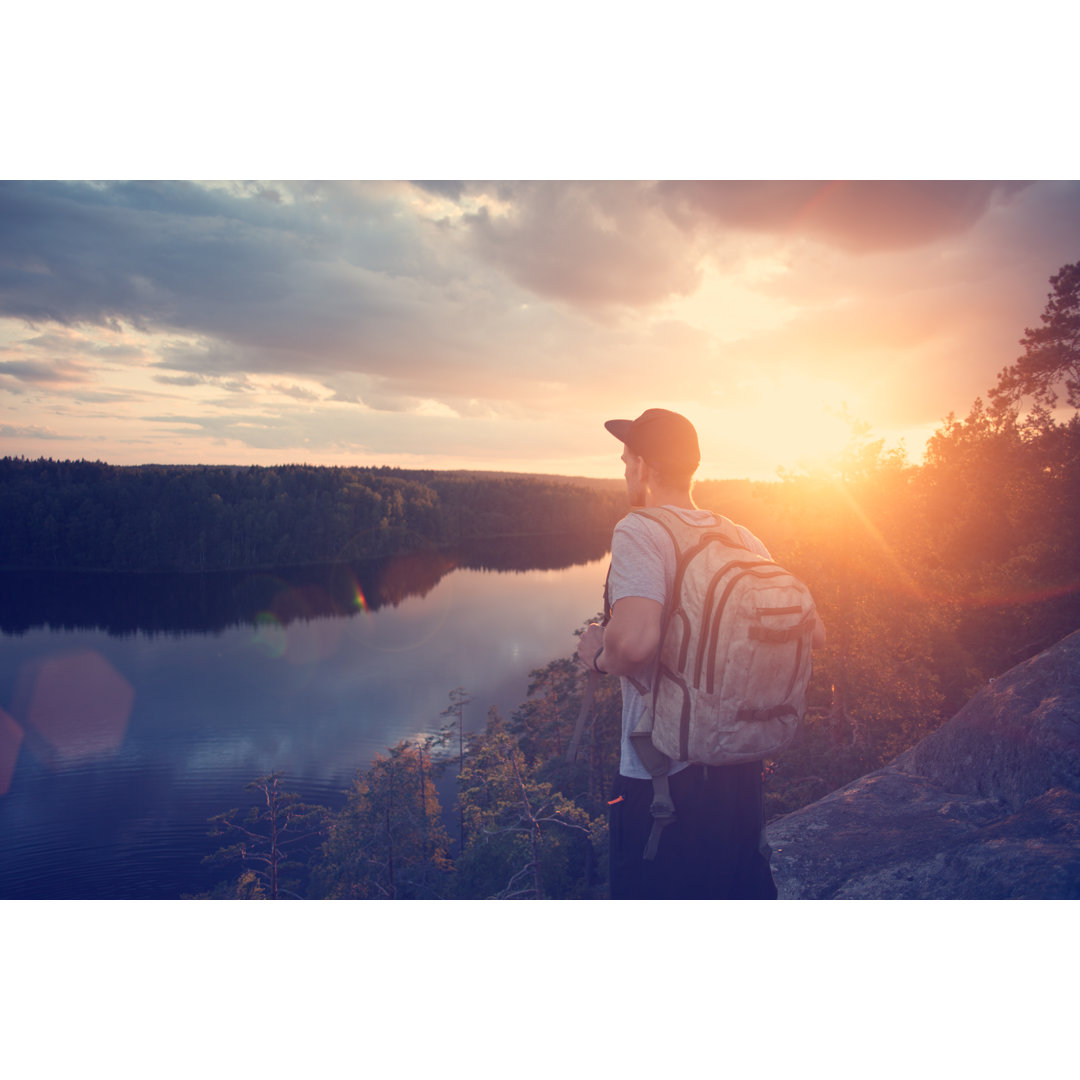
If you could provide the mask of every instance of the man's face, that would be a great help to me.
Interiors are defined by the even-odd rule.
[[[624,473],[630,505],[636,507],[641,507],[646,505],[647,486],[645,480],[645,461],[625,447],[620,459],[624,462]]]

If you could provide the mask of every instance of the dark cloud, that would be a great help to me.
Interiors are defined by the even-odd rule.
[[[758,235],[773,243],[811,239],[848,254],[861,255],[918,248],[966,233],[994,208],[1014,198],[1028,186],[1025,182],[969,181],[792,181],[638,182],[621,181],[602,183],[531,182],[495,185],[469,184],[454,197],[490,195],[497,205],[481,204],[465,221],[475,253],[527,290],[589,310],[647,307],[667,299],[692,294],[700,284],[702,260],[707,253],[724,264],[739,236]]]
[[[241,375],[240,377],[219,380],[217,384],[224,390],[233,394],[249,394],[257,392],[257,387],[245,376]],[[230,401],[225,404],[231,405]]]
[[[0,248],[3,270],[0,279],[0,306],[5,314],[36,322],[107,324],[120,317],[138,326],[191,326],[212,317],[216,307],[253,293],[274,294],[274,258],[259,230],[255,201],[233,199],[227,214],[223,200],[188,184],[127,184],[113,185],[13,183],[0,185]],[[249,226],[241,236],[236,220],[237,213],[246,213]]]
[[[466,182],[457,180],[425,180],[417,181],[413,180],[413,184],[422,190],[457,202],[465,192],[468,186]]]
[[[669,203],[674,217],[687,225],[700,215],[723,227],[762,232],[809,236],[850,252],[859,253],[917,247],[961,233],[971,228],[997,200],[1007,200],[1028,186],[1025,182],[985,181],[880,181],[675,181],[659,184],[660,197]]]
[[[288,384],[276,383],[272,385],[272,389],[279,393],[296,399],[301,401],[316,402],[321,400],[320,395],[307,388]]]
[[[35,385],[66,385],[89,382],[93,377],[78,365],[60,361],[60,362],[28,360],[0,362],[0,375]]]
[[[541,295],[556,298],[587,309],[620,305],[632,307],[651,304],[673,295],[690,295],[701,282],[700,250],[655,202],[652,185],[624,181],[601,183],[564,183],[540,182],[502,187],[501,196],[509,201],[506,213],[496,213],[483,206],[466,219],[477,254],[509,275],[518,284]]]
[[[154,381],[164,384],[189,387],[199,385],[205,382],[205,377],[197,374],[170,375],[157,374],[153,376]]]
[[[290,200],[275,201],[181,183],[141,184],[0,183],[0,313],[38,323],[110,325],[121,319],[140,329],[171,329],[225,343],[215,359],[230,360],[238,347],[265,352],[265,369],[274,371],[276,354],[286,367],[295,365],[297,352],[332,369],[356,362],[380,364],[379,341],[391,339],[418,312],[402,281],[440,268],[417,248],[419,227],[385,193],[346,185],[297,185]]]

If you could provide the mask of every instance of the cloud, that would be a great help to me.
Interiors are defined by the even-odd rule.
[[[466,182],[458,180],[430,180],[426,181],[411,181],[420,189],[447,199],[457,202],[467,190]]]
[[[170,375],[160,374],[155,374],[153,377],[154,381],[164,384],[189,387],[201,385],[207,382],[206,377],[198,374]]]
[[[62,361],[24,360],[0,361],[0,377],[5,377],[36,385],[58,385],[67,386],[89,382],[92,377],[88,370],[79,365]]]
[[[80,436],[62,434],[51,429],[38,426],[16,426],[0,424],[0,438],[34,439],[70,441],[77,440]]]
[[[922,246],[968,231],[997,201],[1010,199],[1029,185],[1024,182],[984,181],[879,181],[776,181],[668,182],[660,185],[661,197],[668,201],[674,216],[686,221],[700,216],[722,227],[791,236],[806,236],[851,253],[893,251]]]
[[[538,183],[515,185],[502,193],[508,200],[504,213],[495,214],[485,205],[465,219],[477,255],[504,271],[520,285],[540,295],[570,302],[587,310],[619,304],[634,307],[651,304],[673,295],[689,295],[701,282],[701,249],[655,201],[653,185],[625,181],[601,183]]]
[[[174,328],[257,345],[268,344],[299,321],[308,332],[324,323],[331,334],[343,322],[353,328],[364,324],[364,284],[357,273],[400,275],[421,262],[401,234],[408,231],[386,198],[346,189],[299,186],[291,203],[275,203],[185,183],[109,185],[11,183],[0,185],[0,244],[5,266],[0,292],[0,310],[29,321],[103,325],[120,318],[140,328]]]
[[[274,383],[271,388],[276,392],[302,401],[315,402],[322,400],[319,394],[307,388],[295,385],[289,385],[281,383]]]

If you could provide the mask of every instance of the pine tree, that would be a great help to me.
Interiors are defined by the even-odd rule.
[[[588,813],[544,781],[539,781],[520,746],[493,709],[486,730],[472,739],[459,780],[459,795],[466,817],[467,846],[456,861],[459,896],[511,899],[585,898],[595,895],[595,883],[590,879],[589,868],[597,861],[591,845],[601,843],[606,833],[602,820],[590,821]]]
[[[1068,406],[1080,410],[1080,262],[1066,265],[1050,278],[1052,289],[1041,317],[1041,325],[1035,328],[1027,328],[1021,341],[1025,351],[1017,361],[1000,373],[997,386],[991,393],[992,401],[1018,407],[1023,398],[1030,396],[1036,403],[1052,411],[1058,399],[1058,388],[1064,385]]]
[[[306,862],[296,859],[296,853],[309,851],[320,837],[327,811],[325,807],[302,803],[298,794],[282,789],[280,771],[258,778],[247,785],[247,789],[258,793],[258,800],[243,819],[237,820],[241,810],[235,808],[212,817],[210,836],[230,836],[234,841],[204,859],[208,863],[241,863],[242,871],[231,887],[233,896],[240,899],[300,899],[301,878],[306,871]]]
[[[333,817],[315,876],[316,887],[329,898],[360,899],[439,899],[446,895],[453,866],[447,854],[451,841],[441,820],[441,808],[434,781],[438,765],[431,758],[431,743],[403,740],[385,755],[377,755],[370,768],[356,777],[342,811]]]

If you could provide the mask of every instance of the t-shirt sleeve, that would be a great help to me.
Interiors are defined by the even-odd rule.
[[[667,536],[657,537],[653,531],[643,526],[644,518],[632,517],[619,522],[613,533],[611,571],[609,579],[609,600],[613,606],[617,600],[631,596],[651,599],[661,604],[665,603],[665,574],[664,557],[657,541]]]

